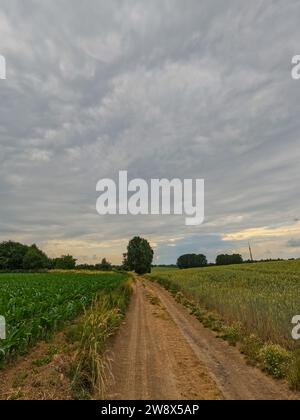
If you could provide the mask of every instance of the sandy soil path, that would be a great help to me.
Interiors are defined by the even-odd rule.
[[[106,399],[135,400],[152,399],[157,400],[168,399],[172,400],[181,399],[193,399],[197,400],[212,399],[224,399],[214,380],[213,380],[203,362],[200,362],[197,356],[159,299],[156,293],[139,280],[135,286],[134,294],[126,321],[116,337],[110,357],[113,359],[112,370],[114,379],[109,383]]]
[[[268,377],[258,370],[247,365],[243,357],[238,351],[216,337],[214,333],[204,328],[182,305],[178,304],[170,294],[158,285],[142,279],[138,279],[126,321],[114,341],[110,356],[112,360],[112,378],[108,384],[106,399],[136,400],[149,399],[166,399],[173,400],[180,399],[209,400],[213,399],[244,400],[277,400],[296,399],[296,395],[289,391],[287,386]]]

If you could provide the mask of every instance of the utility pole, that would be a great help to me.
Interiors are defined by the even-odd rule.
[[[252,251],[251,247],[250,242],[248,243],[249,245],[250,258],[251,262],[254,262]]]

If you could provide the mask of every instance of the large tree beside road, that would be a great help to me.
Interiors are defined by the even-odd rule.
[[[124,266],[128,269],[134,271],[138,274],[142,275],[148,273],[150,273],[154,255],[154,252],[147,240],[139,237],[134,237],[129,243],[127,250],[127,254],[124,255]]]

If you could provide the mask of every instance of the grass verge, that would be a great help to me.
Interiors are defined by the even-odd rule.
[[[93,303],[92,307],[84,316],[83,321],[70,330],[68,336],[70,341],[78,341],[78,347],[70,369],[71,381],[71,391],[73,399],[89,399],[96,394],[98,398],[102,398],[105,392],[106,374],[109,370],[108,362],[105,357],[106,345],[107,341],[116,331],[124,318],[130,299],[132,291],[131,280],[117,288],[109,293],[104,293]]]

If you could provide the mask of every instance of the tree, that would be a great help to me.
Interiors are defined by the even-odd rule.
[[[49,267],[49,260],[46,254],[39,250],[37,246],[36,245],[32,245],[28,250],[23,260],[23,268],[26,270],[36,270],[45,269]]]
[[[154,252],[147,240],[139,237],[134,237],[129,243],[127,250],[127,254],[124,260],[124,266],[128,267],[130,271],[131,270],[135,271],[137,274],[142,275],[151,272],[151,267],[153,260]]]
[[[220,266],[225,265],[243,264],[243,259],[241,255],[239,254],[227,255],[229,254],[222,254],[218,256],[217,255],[216,264]]]
[[[122,267],[121,265],[122,270],[126,271],[130,271],[130,268],[128,264],[127,253],[125,253],[123,254],[123,258]]]
[[[102,260],[101,264],[97,265],[97,269],[99,269],[101,271],[112,271],[112,264],[105,259],[107,258],[102,259]]]
[[[206,256],[202,254],[198,255],[194,254],[185,254],[178,258],[177,265],[179,269],[198,268],[207,266],[207,260]]]
[[[16,242],[8,241],[9,242],[4,242],[0,244],[0,270],[21,270],[23,267],[23,260],[29,248],[25,245]]]
[[[66,255],[59,258],[54,259],[54,267],[55,269],[68,270],[72,270],[76,268],[76,262],[77,260],[70,255]]]

